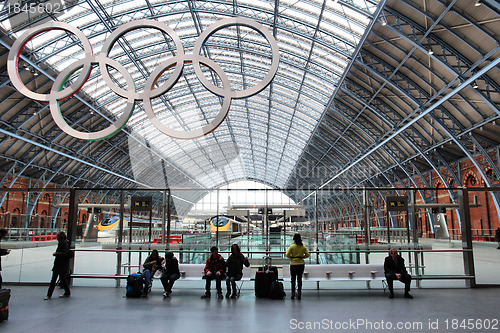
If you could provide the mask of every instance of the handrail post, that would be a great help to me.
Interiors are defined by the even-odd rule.
[[[117,251],[117,260],[116,275],[120,275],[121,273],[122,259],[122,243],[123,231],[124,209],[124,190],[120,190],[120,206],[119,210],[120,214],[120,219],[118,231],[118,236],[116,249]],[[116,281],[115,285],[116,287],[120,287],[120,279],[118,278],[114,281]]]
[[[75,188],[70,189],[69,208],[68,217],[67,234],[67,238],[69,242],[70,248],[73,251],[75,247],[76,231],[76,227],[78,210],[78,203],[77,192]],[[70,272],[74,272],[74,257],[70,261]],[[69,284],[72,284],[72,279],[70,279]]]

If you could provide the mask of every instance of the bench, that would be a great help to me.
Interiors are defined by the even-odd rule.
[[[303,277],[303,282],[310,281],[317,282],[317,286],[319,290],[319,282],[330,281],[366,281],[368,289],[370,287],[369,282],[372,281],[381,281],[385,290],[384,284],[385,280],[384,268],[384,264],[325,264],[323,265],[306,265]],[[291,281],[290,270],[290,265],[283,265],[283,281]]]
[[[202,280],[205,264],[180,264],[179,269],[181,277],[178,281],[183,281],[181,280],[190,281]],[[251,281],[251,268],[243,266],[243,276],[240,281]]]

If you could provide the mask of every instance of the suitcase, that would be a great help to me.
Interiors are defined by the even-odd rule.
[[[0,322],[4,320],[8,319],[9,309],[9,305],[8,305],[10,297],[11,291],[10,289],[0,289]]]
[[[266,271],[262,270],[256,272],[255,281],[255,294],[257,298],[269,298],[272,283],[276,280],[275,272],[271,271]]]
[[[268,261],[263,267],[259,267],[255,277],[255,293],[256,297],[261,298],[269,298],[270,296],[271,287],[273,282],[278,280],[278,270],[276,266],[272,266],[269,258],[263,258]]]

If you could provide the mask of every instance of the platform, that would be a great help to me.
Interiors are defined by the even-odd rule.
[[[252,289],[244,289],[239,300],[227,299],[219,300],[214,297],[207,300],[199,299],[204,290],[179,284],[174,290],[171,298],[163,299],[161,289],[155,288],[148,298],[125,299],[123,288],[72,287],[72,298],[64,299],[54,298],[48,301],[43,300],[47,287],[13,286],[9,321],[0,323],[1,333],[35,332],[72,333],[83,332],[198,332],[202,333],[219,332],[290,332],[294,331],[325,332],[386,332],[390,331],[423,332],[493,332],[498,331],[500,289],[416,289],[412,291],[415,298],[411,300],[403,298],[401,289],[396,290],[396,299],[388,299],[380,289],[364,290],[306,290],[301,300],[291,300],[287,289],[287,300],[256,299]],[[496,329],[451,329],[453,323],[464,321],[472,319],[475,323],[496,322]],[[403,330],[394,328],[399,323],[410,326]],[[57,288],[53,296],[59,295]],[[391,331],[388,325],[395,326]]]

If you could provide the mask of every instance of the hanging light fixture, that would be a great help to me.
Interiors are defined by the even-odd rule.
[[[477,89],[478,87],[477,83],[476,82],[475,80],[472,85],[473,90],[474,89]]]
[[[482,2],[481,4],[481,0],[476,0],[475,4],[473,5],[476,7],[481,6]]]

